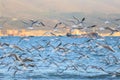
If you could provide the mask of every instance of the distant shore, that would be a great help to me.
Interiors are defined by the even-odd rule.
[[[53,32],[50,30],[23,30],[25,29],[21,30],[17,30],[11,29],[13,30],[6,30],[6,33],[3,33],[0,29],[0,36],[66,36],[67,32],[66,34],[67,30],[66,32],[59,32],[53,33],[56,35],[54,35],[49,32]],[[71,34],[75,36],[73,37],[78,36],[76,37],[85,35],[89,34],[89,33],[77,31],[75,31]],[[120,36],[120,32],[117,32],[112,35],[109,34],[111,33],[101,33],[103,34],[99,33],[98,34],[98,35],[103,36]],[[93,33],[94,33],[94,32],[93,31]]]

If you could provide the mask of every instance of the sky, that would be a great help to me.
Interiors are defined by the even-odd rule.
[[[48,14],[55,15],[52,13],[68,13],[79,12],[87,14],[95,14],[99,13],[110,14],[119,14],[120,12],[120,0],[0,0],[0,13],[1,11],[0,15],[13,16],[22,16],[20,17],[29,16],[27,17],[32,16],[36,16]]]
[[[0,16],[8,17],[12,17],[14,19],[18,18],[27,19],[35,19],[33,18],[41,19],[42,17],[43,21],[47,21],[47,19],[45,18],[55,17],[56,20],[58,17],[68,19],[68,17],[65,17],[69,15],[71,19],[73,15],[76,16],[78,16],[80,19],[84,17],[83,16],[87,17],[88,22],[91,21],[92,21],[91,24],[94,24],[99,21],[97,21],[94,16],[106,18],[110,17],[109,15],[120,17],[120,0],[0,0]],[[21,29],[21,26],[23,30],[24,26],[18,22],[11,23],[9,22],[10,25],[9,26],[12,26],[13,29]],[[12,29],[10,28],[12,27],[8,28],[8,26],[7,24],[7,29]],[[108,15],[107,17],[105,16]],[[16,26],[17,24],[17,28]],[[19,24],[19,28],[18,26]],[[53,24],[52,26],[54,26]],[[92,18],[89,18],[90,17]],[[54,20],[53,21],[54,23]],[[6,28],[5,29],[6,31]]]

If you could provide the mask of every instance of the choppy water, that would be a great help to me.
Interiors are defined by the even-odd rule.
[[[104,37],[96,39],[86,38],[80,38],[60,37],[16,37],[9,36],[5,37],[0,37],[0,45],[1,43],[0,50],[0,80],[51,80],[55,79],[60,80],[78,80],[82,79],[89,80],[104,80],[117,79],[119,80],[120,66],[120,53],[119,55],[120,49],[120,37]],[[22,59],[26,59],[28,58],[33,60],[31,61],[22,62],[16,59],[14,56],[10,56],[10,54],[16,54]],[[109,46],[112,50],[111,50],[100,45],[98,43]],[[17,71],[16,73],[14,72]]]

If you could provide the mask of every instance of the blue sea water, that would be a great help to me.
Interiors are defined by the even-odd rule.
[[[4,37],[0,37],[0,80],[83,80],[81,79],[88,80],[110,80],[112,79],[119,80],[120,76],[120,37],[105,37],[93,39],[91,38],[84,38],[86,37],[80,38],[74,38],[62,36],[60,37],[53,37],[55,36],[49,37],[44,36],[36,37],[33,36],[29,37],[24,37],[2,36]],[[32,61],[20,62],[13,56],[7,56],[10,54],[16,54],[22,59],[28,58],[34,60]],[[104,45],[109,46],[112,50],[109,49],[105,47],[102,46]],[[22,63],[26,65],[25,66],[21,65]],[[35,65],[33,66],[27,66],[29,65]],[[97,44],[100,43],[101,45]],[[5,56],[4,57],[4,58],[1,57]],[[10,45],[5,45],[8,44]],[[17,71],[16,73],[14,72]]]

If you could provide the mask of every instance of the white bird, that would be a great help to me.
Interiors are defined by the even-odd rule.
[[[111,22],[107,20],[103,23],[108,24]]]
[[[96,42],[96,43],[102,47],[107,49],[113,52],[115,52],[114,49],[110,46],[103,44]]]

